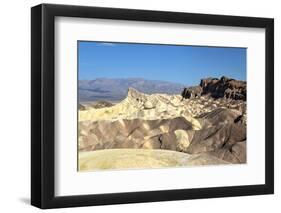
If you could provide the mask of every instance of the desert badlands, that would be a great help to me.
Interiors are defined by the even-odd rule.
[[[199,85],[183,89],[181,94],[170,94],[160,93],[146,94],[129,87],[126,98],[117,103],[111,103],[104,101],[98,101],[94,103],[79,104],[78,145],[79,171],[91,171],[103,169],[117,169],[156,168],[186,166],[233,164],[246,163],[246,127],[247,123],[246,104],[246,82],[223,77],[219,79],[213,78],[202,79]]]

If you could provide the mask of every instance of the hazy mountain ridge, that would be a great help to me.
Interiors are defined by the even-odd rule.
[[[102,78],[98,78],[93,80],[79,80],[79,101],[85,101],[110,100],[114,101],[123,99],[126,97],[128,89],[131,87],[136,89],[141,92],[148,94],[158,93],[173,94],[180,94],[185,86],[181,84],[177,83],[164,81],[154,80],[149,80],[141,78],[128,78],[120,79]]]

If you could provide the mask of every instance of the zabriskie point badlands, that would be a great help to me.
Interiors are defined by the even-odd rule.
[[[171,167],[246,163],[246,82],[228,78],[223,77],[219,79],[213,78],[202,79],[198,86],[184,88],[180,94],[147,94],[140,92],[133,88],[128,88],[127,97],[118,103],[100,102],[84,104],[79,103],[79,171],[91,171],[103,169],[146,168],[156,168]]]

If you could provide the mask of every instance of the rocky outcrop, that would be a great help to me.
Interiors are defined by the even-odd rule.
[[[224,76],[219,79],[215,78],[210,78],[202,79],[199,86],[193,87],[185,88],[182,93],[183,98],[190,98],[199,97],[202,95],[208,95],[216,99],[219,98],[224,98],[236,100],[241,100],[246,101],[246,82],[228,78]]]
[[[193,86],[195,87],[184,88],[184,90],[183,90],[181,95],[185,98],[189,98],[187,99],[193,98],[200,97],[203,91],[202,87],[200,86]]]

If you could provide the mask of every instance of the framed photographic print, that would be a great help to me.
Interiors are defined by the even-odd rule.
[[[51,208],[144,202],[266,194],[273,194],[274,188],[274,20],[269,18],[246,17],[109,8],[44,4],[31,8],[31,73],[32,104],[31,177],[31,204],[41,208]]]

